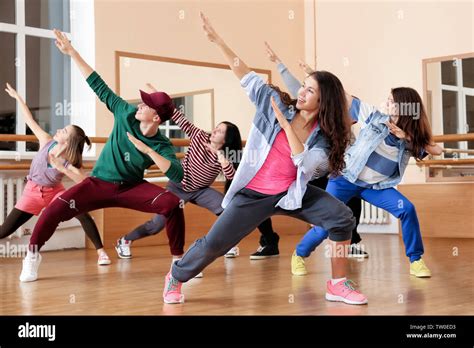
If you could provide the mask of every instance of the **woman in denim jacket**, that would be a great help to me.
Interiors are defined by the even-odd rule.
[[[225,209],[206,236],[197,240],[188,250],[180,261],[175,262],[166,278],[163,296],[165,303],[182,303],[185,297],[181,292],[182,282],[187,282],[230,248],[254,230],[257,225],[272,215],[287,215],[324,227],[328,232],[334,252],[332,259],[332,279],[327,282],[326,299],[351,304],[367,304],[367,298],[355,289],[346,278],[347,258],[341,251],[348,247],[355,220],[349,208],[325,191],[307,184],[318,166],[329,160],[330,172],[339,173],[344,167],[344,153],[350,138],[350,118],[342,85],[337,77],[330,73],[321,71],[307,77],[299,91],[297,100],[292,100],[290,96],[274,86],[268,85],[240,59],[235,54],[217,34],[205,16],[201,14],[205,32],[209,40],[218,46],[256,108],[256,113],[241,163],[222,204]]]
[[[409,160],[412,155],[417,161],[423,159],[427,154],[438,155],[442,154],[442,148],[433,142],[430,125],[420,96],[414,89],[405,87],[393,88],[387,102],[387,114],[378,111],[374,107],[362,102],[357,98],[346,95],[351,105],[350,112],[353,119],[357,119],[361,126],[361,130],[356,140],[348,149],[345,156],[346,166],[341,175],[330,178],[326,191],[345,203],[353,197],[358,197],[389,212],[401,221],[403,242],[410,262],[410,274],[419,277],[431,277],[431,272],[422,259],[424,251],[418,219],[414,205],[394,187],[401,181]],[[313,249],[326,238],[327,232],[321,233],[318,238],[314,238],[314,234],[311,229],[307,234],[313,233]]]
[[[299,242],[293,253],[291,260],[291,271],[293,275],[303,276],[308,273],[305,263],[305,258],[309,257],[315,249],[326,237],[326,231],[319,226],[313,226],[304,236]],[[351,246],[348,253],[348,258],[366,258],[370,255],[360,246],[361,237],[357,231],[360,219],[362,202],[360,198],[354,197],[347,202],[347,204],[356,219],[356,225],[352,231]],[[276,67],[291,96],[296,97],[301,86],[301,81],[296,78],[283,63],[267,42],[264,43],[269,60],[277,64]],[[327,169],[321,168],[323,170],[318,170],[309,184],[325,190],[327,186],[329,178]],[[308,64],[300,60],[299,66],[308,76],[316,70],[311,68]],[[357,123],[357,117],[352,121]]]

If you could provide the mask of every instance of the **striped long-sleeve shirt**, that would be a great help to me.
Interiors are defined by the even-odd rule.
[[[209,187],[215,180],[218,175],[223,171],[225,178],[229,180],[233,179],[235,172],[233,165],[229,162],[224,168],[218,161],[217,155],[213,154],[206,148],[206,144],[210,144],[210,134],[199,128],[187,120],[183,114],[177,108],[173,114],[172,119],[186,134],[190,139],[190,144],[182,164],[184,171],[184,177],[182,181],[182,189],[187,192],[192,192],[202,188]]]

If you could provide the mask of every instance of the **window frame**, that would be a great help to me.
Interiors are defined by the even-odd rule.
[[[470,57],[465,58],[453,58],[452,61],[456,68],[456,85],[452,85],[440,84],[441,91],[452,91],[457,93],[457,102],[458,106],[457,111],[457,126],[458,124],[457,133],[468,133],[469,129],[467,121],[466,96],[474,96],[474,88],[464,87],[463,82],[463,75],[462,60]],[[459,144],[459,149],[466,150],[468,149],[468,141],[460,141]],[[464,154],[466,153],[461,153],[459,157],[462,158],[474,158],[474,155]],[[442,69],[442,65],[440,63],[440,69]],[[442,116],[444,119],[444,114]],[[443,131],[444,134],[444,128]]]
[[[16,74],[16,91],[27,101],[26,88],[26,36],[30,36],[51,39],[55,38],[52,29],[46,29],[27,26],[25,22],[25,0],[15,0],[15,24],[0,22],[0,32],[12,33],[16,35],[16,56],[15,60]],[[70,0],[70,32],[65,32],[66,36],[74,42],[74,46],[91,66],[95,66],[95,36],[94,13],[94,2],[90,0]],[[70,102],[72,107],[70,122],[83,128],[88,136],[94,136],[96,132],[95,123],[96,119],[95,104],[95,97],[90,91],[86,83],[79,81],[84,79],[77,68],[72,63],[70,76],[71,90]],[[17,143],[17,151],[0,151],[0,159],[13,159],[17,160],[26,159],[31,159],[38,153],[34,151],[26,151],[26,142],[21,141]],[[15,132],[19,135],[26,135],[26,125],[18,104],[16,102],[16,121]],[[96,148],[94,144],[90,150],[84,152],[84,158],[89,159],[95,158]]]

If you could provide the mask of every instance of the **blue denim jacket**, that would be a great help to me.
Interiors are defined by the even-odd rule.
[[[256,112],[247,142],[244,151],[241,162],[234,176],[232,183],[227,192],[222,203],[223,209],[227,206],[235,195],[249,183],[257,173],[265,161],[277,135],[282,130],[276,118],[271,103],[271,97],[274,97],[278,106],[288,121],[292,120],[296,113],[296,109],[287,106],[282,102],[278,93],[264,82],[255,72],[251,72],[242,77],[241,84],[245,89],[250,99],[256,105]],[[304,152],[291,156],[293,162],[297,169],[296,179],[289,187],[286,195],[275,205],[286,210],[294,210],[302,207],[302,200],[305,193],[307,184],[311,179],[316,168],[328,161],[329,145],[318,124],[304,144]]]
[[[374,108],[354,97],[351,107],[351,115],[357,117],[358,121],[362,123],[362,128],[355,142],[346,150],[345,157],[345,162],[346,166],[342,173],[347,180],[353,183],[357,180],[359,175],[364,168],[370,155],[389,134],[389,129],[385,122],[389,122],[390,116],[382,113]],[[372,186],[373,189],[378,190],[396,186],[401,180],[410,158],[412,156],[411,151],[407,150],[405,140],[399,140],[398,168],[399,167],[398,173],[387,179]]]

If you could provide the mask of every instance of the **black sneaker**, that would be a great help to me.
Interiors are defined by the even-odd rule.
[[[256,252],[250,255],[250,259],[253,260],[258,260],[279,256],[279,252],[278,245],[276,244],[269,244],[271,245],[262,246],[258,248]]]
[[[368,258],[369,256],[369,254],[362,249],[358,244],[352,244],[349,250],[348,258]]]

